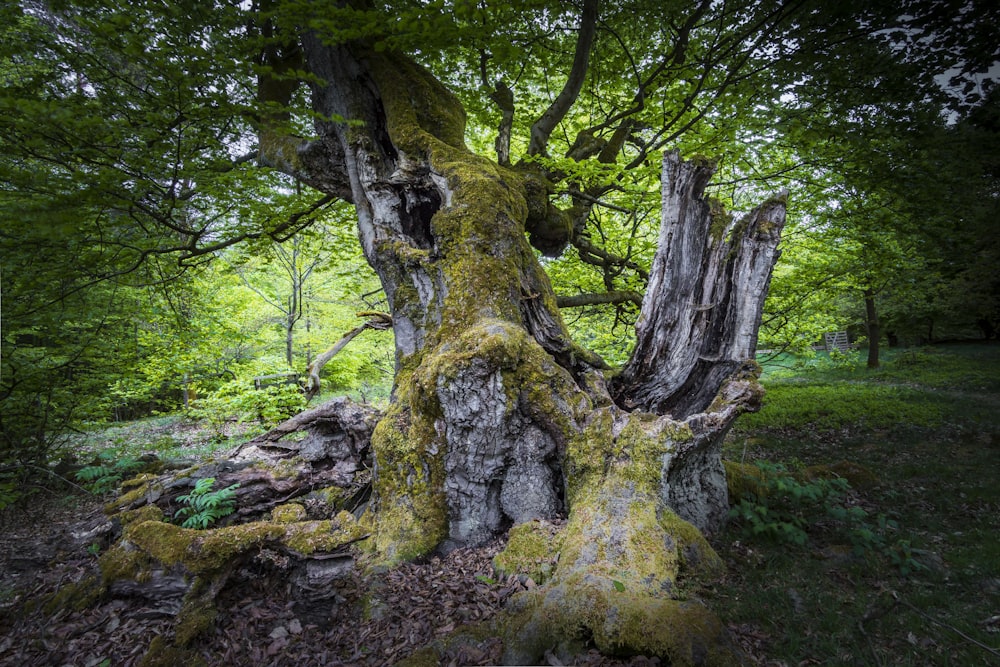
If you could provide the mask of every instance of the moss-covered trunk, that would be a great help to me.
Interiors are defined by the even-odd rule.
[[[548,583],[517,602],[506,627],[509,662],[535,662],[555,647],[568,652],[590,640],[606,651],[656,653],[687,664],[728,659],[719,624],[698,604],[676,602],[681,572],[712,574],[721,566],[699,530],[716,530],[725,518],[726,488],[720,457],[721,440],[738,413],[756,406],[760,393],[750,366],[760,309],[783,216],[783,202],[775,202],[738,224],[713,216],[698,187],[677,187],[675,181],[695,178],[703,186],[712,170],[704,166],[683,166],[674,155],[665,176],[676,213],[671,236],[685,239],[652,273],[650,304],[662,305],[664,299],[687,300],[661,316],[653,305],[645,307],[638,355],[609,392],[600,360],[573,345],[560,318],[553,291],[526,238],[526,228],[542,229],[555,217],[536,179],[473,154],[463,145],[464,113],[458,101],[426,71],[408,59],[325,45],[307,36],[304,41],[307,66],[323,82],[312,86],[319,117],[360,119],[364,124],[318,123],[319,135],[346,164],[365,254],[382,279],[393,317],[398,367],[392,405],[373,433],[374,495],[366,520],[372,531],[371,547],[381,562],[397,562],[436,550],[484,542],[515,526],[537,526],[568,517],[557,538],[561,555]],[[681,349],[671,347],[670,329],[698,311]],[[675,387],[656,384],[668,364],[678,365]],[[715,310],[691,302],[697,298],[716,299]],[[507,561],[520,563],[516,545],[510,546]],[[675,420],[667,411],[680,401],[684,407]]]
[[[568,656],[594,643],[603,651],[667,656],[676,664],[724,663],[733,659],[718,620],[683,592],[684,582],[719,573],[721,564],[702,534],[719,528],[726,513],[726,485],[720,457],[721,441],[736,416],[758,404],[760,393],[751,359],[760,309],[783,217],[783,203],[771,202],[737,224],[714,210],[688,182],[705,184],[711,169],[668,157],[664,173],[664,230],[638,332],[637,354],[609,389],[600,359],[573,344],[560,317],[553,291],[526,235],[551,250],[564,219],[551,205],[537,175],[498,165],[472,153],[464,146],[464,111],[454,96],[412,60],[345,44],[332,46],[307,33],[301,40],[316,113],[318,138],[309,143],[262,136],[262,149],[272,163],[329,193],[349,199],[356,205],[361,243],[387,294],[396,344],[396,376],[391,405],[372,430],[373,494],[356,527],[346,511],[335,516],[343,534],[326,546],[333,550],[362,538],[376,563],[391,564],[442,549],[486,542],[510,530],[510,543],[496,564],[503,571],[530,574],[539,586],[517,598],[497,630],[506,638],[506,662],[537,663],[548,652]],[[321,525],[296,519],[302,508],[270,508],[271,521],[257,524],[253,539],[301,557],[299,534]],[[160,555],[142,539],[160,534],[141,524],[129,532],[132,546],[155,559],[185,563],[180,547]],[[298,448],[297,462],[315,449],[328,460],[329,452],[309,439],[299,443],[265,443],[260,449]],[[335,420],[345,432],[358,432],[341,406]],[[356,468],[336,459],[352,475]]]

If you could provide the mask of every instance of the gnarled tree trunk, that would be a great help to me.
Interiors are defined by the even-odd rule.
[[[523,598],[508,629],[508,662],[534,662],[555,646],[571,652],[575,642],[588,638],[604,650],[658,653],[681,662],[699,662],[722,651],[719,626],[703,608],[671,599],[680,570],[716,572],[719,561],[698,531],[715,532],[724,520],[728,502],[719,448],[726,431],[740,412],[756,407],[760,394],[751,363],[760,313],[784,217],[783,200],[771,200],[737,223],[701,198],[712,167],[682,163],[675,154],[664,159],[664,224],[637,332],[635,355],[608,388],[600,360],[573,345],[560,316],[553,291],[525,238],[526,228],[543,226],[551,211],[525,176],[474,155],[463,146],[463,109],[424,69],[403,58],[330,47],[306,39],[308,67],[329,83],[313,92],[319,114],[366,119],[365,132],[333,125],[319,128],[346,162],[366,254],[383,281],[393,317],[398,369],[392,405],[372,436],[375,465],[371,547],[389,563],[435,550],[482,543],[513,526],[567,517],[558,567],[548,583]]]
[[[760,312],[785,214],[782,199],[771,200],[737,223],[701,198],[712,166],[683,163],[675,153],[664,157],[663,228],[637,330],[637,347],[622,373],[608,383],[601,359],[574,345],[562,321],[551,286],[526,239],[526,230],[545,228],[557,214],[528,174],[484,160],[463,145],[464,113],[457,99],[426,71],[406,57],[368,51],[356,45],[329,45],[308,33],[301,40],[318,119],[316,141],[267,137],[268,159],[322,191],[349,199],[357,208],[361,243],[387,294],[395,337],[397,371],[391,405],[372,432],[373,495],[359,522],[378,561],[390,564],[438,550],[483,543],[511,529],[536,533],[559,560],[554,572],[515,601],[503,626],[507,663],[534,663],[549,651],[570,655],[591,641],[604,651],[659,654],[679,663],[725,662],[731,657],[719,622],[699,604],[676,600],[678,575],[714,575],[722,565],[702,535],[719,529],[728,505],[719,448],[735,417],[757,406],[761,393],[752,361]],[[514,570],[527,561],[514,538],[499,561]],[[308,443],[280,445],[305,453]]]

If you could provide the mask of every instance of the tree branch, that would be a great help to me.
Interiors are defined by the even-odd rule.
[[[357,313],[358,317],[370,317],[368,321],[346,333],[336,344],[316,357],[307,369],[307,377],[305,391],[305,396],[307,403],[320,392],[321,384],[319,374],[325,365],[345,347],[348,343],[365,330],[370,328],[380,330],[388,329],[392,324],[392,319],[390,315],[383,313],[366,311]]]
[[[575,102],[582,88],[588,70],[590,53],[596,31],[599,0],[585,0],[572,68],[563,89],[544,113],[531,127],[528,155],[545,155],[547,143],[553,130],[564,117]]]
[[[637,343],[627,364],[613,382],[612,393],[617,403],[627,409],[641,409],[682,419],[707,409],[726,381],[738,373],[742,364],[753,359],[763,305],[778,252],[777,245],[785,218],[784,196],[770,199],[737,222],[722,211],[714,210],[704,198],[704,189],[715,168],[712,164],[682,162],[676,152],[664,155],[662,185],[663,201],[661,231],[640,316],[636,326]]]
[[[636,292],[627,290],[616,291],[600,293],[589,293],[570,296],[557,296],[557,305],[561,308],[583,307],[584,306],[608,304],[633,303],[637,306],[642,306],[642,295]]]

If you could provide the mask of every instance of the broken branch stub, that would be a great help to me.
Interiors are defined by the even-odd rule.
[[[643,410],[682,419],[708,409],[725,381],[738,372],[742,364],[753,359],[763,305],[778,252],[777,247],[785,220],[785,191],[768,200],[737,221],[716,202],[704,197],[704,190],[715,166],[703,161],[683,162],[675,151],[664,155],[662,182],[662,216],[659,240],[641,313],[636,325],[637,343],[630,359],[611,387],[616,403],[629,410]]]

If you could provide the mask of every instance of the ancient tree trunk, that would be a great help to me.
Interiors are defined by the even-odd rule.
[[[729,655],[720,623],[698,603],[677,601],[677,578],[716,575],[722,565],[701,533],[718,530],[726,514],[726,488],[719,454],[723,436],[739,413],[756,407],[760,396],[752,359],[760,310],[783,218],[783,201],[773,199],[736,224],[700,196],[712,168],[665,157],[663,230],[639,324],[636,351],[621,376],[608,387],[600,359],[571,342],[547,278],[526,239],[526,229],[543,227],[559,217],[531,175],[478,158],[463,145],[464,113],[459,101],[426,71],[405,57],[370,52],[353,45],[331,46],[307,33],[301,41],[311,80],[319,139],[272,146],[273,161],[329,193],[349,197],[357,208],[362,245],[388,296],[396,347],[397,369],[392,403],[371,434],[373,492],[358,522],[375,562],[390,564],[441,549],[485,542],[511,529],[511,541],[498,564],[504,571],[521,571],[538,563],[522,543],[541,544],[558,564],[515,601],[506,624],[493,630],[506,638],[506,662],[535,664],[549,651],[568,656],[592,643],[606,651],[658,654],[677,664],[722,661]],[[365,445],[352,441],[351,455],[330,464],[330,447],[308,439],[300,443],[268,438],[238,452],[237,461],[287,447],[294,465],[354,480]],[[289,529],[262,528],[272,543],[286,544]]]
[[[626,409],[640,409],[681,418],[708,408],[724,381],[748,360],[753,360],[763,305],[777,253],[776,247],[784,221],[784,195],[767,202],[736,223],[718,204],[704,200],[702,193],[715,167],[708,164],[683,164],[676,153],[665,155],[662,179],[662,223],[647,290],[637,326],[637,344],[629,361],[613,385],[616,398]]]

